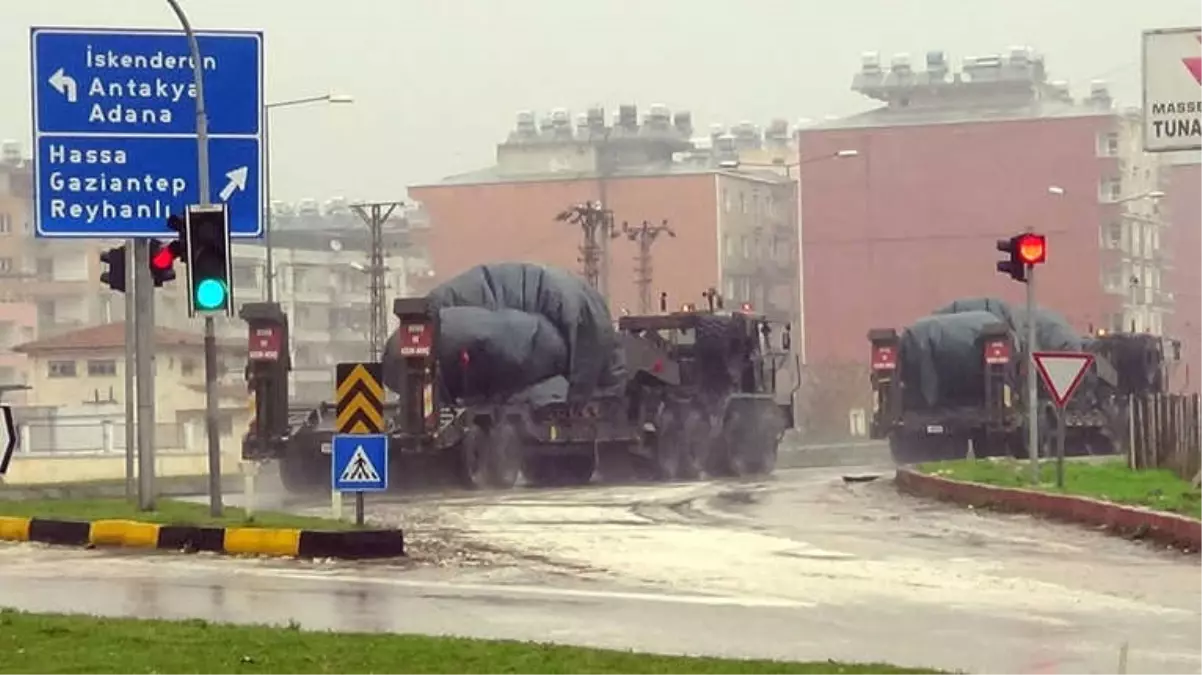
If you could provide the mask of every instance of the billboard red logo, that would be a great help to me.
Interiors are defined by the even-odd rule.
[[[1181,59],[1184,65],[1198,83],[1202,86],[1202,56],[1194,56]],[[1197,38],[1200,43],[1202,43],[1202,36],[1198,36]]]

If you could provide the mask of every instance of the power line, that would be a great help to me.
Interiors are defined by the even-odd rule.
[[[604,250],[602,246],[602,240],[612,238],[612,213],[599,202],[588,202],[570,207],[556,216],[556,221],[567,222],[577,225],[581,228],[583,241],[580,247],[580,256],[579,260],[582,264],[582,273],[588,284],[605,295],[601,275]]]
[[[652,247],[660,234],[666,234],[672,238],[676,236],[665,218],[659,225],[652,225],[645,219],[640,226],[632,227],[625,221],[622,225],[622,231],[630,241],[638,243],[638,252],[636,256],[636,285],[639,291],[639,310],[641,314],[649,314],[652,310],[652,287],[653,281],[652,258]]]

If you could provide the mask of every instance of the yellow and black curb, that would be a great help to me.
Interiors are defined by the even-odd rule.
[[[0,540],[36,542],[55,545],[88,546],[106,546],[196,552],[204,551],[234,555],[260,555],[284,557],[358,559],[396,557],[405,555],[403,533],[399,530],[324,531],[246,527],[210,527],[160,524],[128,520],[79,521],[0,516]]]

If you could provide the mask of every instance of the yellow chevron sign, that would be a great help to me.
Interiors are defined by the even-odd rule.
[[[382,363],[340,363],[336,369],[336,422],[338,434],[365,434],[384,433],[383,404],[385,395],[382,383]]]

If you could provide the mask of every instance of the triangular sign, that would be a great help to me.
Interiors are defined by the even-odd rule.
[[[340,483],[378,483],[381,479],[380,474],[376,469],[362,446],[358,446],[351,457],[339,479]]]
[[[1063,408],[1074,393],[1094,359],[1092,354],[1080,352],[1035,352],[1033,356],[1042,379],[1057,406]]]

